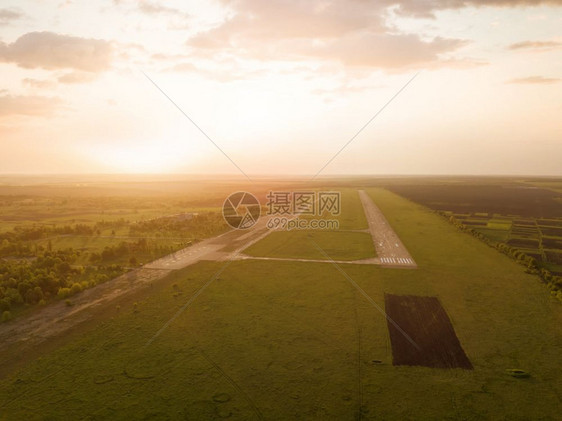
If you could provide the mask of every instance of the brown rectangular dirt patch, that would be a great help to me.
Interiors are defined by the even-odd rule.
[[[385,306],[388,317],[387,321],[391,341],[394,365],[422,366],[440,368],[456,368],[473,369],[472,365],[462,348],[449,318],[437,297],[404,296],[385,294]]]

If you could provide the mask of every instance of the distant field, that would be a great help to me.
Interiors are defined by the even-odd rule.
[[[558,178],[559,179],[553,178],[540,178],[536,179],[531,179],[523,180],[524,183],[532,186],[546,188],[557,192],[562,193],[562,180]]]
[[[105,221],[111,222],[122,220],[136,222],[184,212],[201,212],[214,210],[218,208],[206,208],[182,207],[177,198],[173,199],[169,198],[160,201],[153,198],[74,198],[42,197],[0,196],[0,232],[10,230],[17,226],[21,227],[36,224],[48,226],[60,226],[76,224],[92,225],[98,222]]]
[[[451,211],[458,214],[467,213],[483,213],[506,215],[517,215],[525,217],[545,218],[562,217],[562,193],[544,189],[509,184],[505,185],[481,185],[459,184],[454,185],[442,184],[440,185],[401,185],[391,186],[390,189],[394,192],[433,209]]]
[[[562,306],[551,297],[537,277],[524,273],[524,268],[471,236],[462,233],[432,212],[381,188],[367,190],[420,266],[415,272],[360,265],[339,265],[383,309],[384,294],[438,296],[475,370],[393,366],[387,321],[330,263],[262,261],[235,261],[148,347],[147,342],[225,263],[207,262],[190,267],[137,295],[118,302],[120,306],[100,311],[95,322],[62,341],[62,345],[0,381],[0,412],[7,419],[83,418],[98,419],[207,419],[220,418],[243,419],[558,419],[562,390]],[[530,372],[530,379],[515,379],[505,372],[513,367]]]
[[[510,183],[485,186],[475,185],[457,185],[453,186],[446,184],[392,186],[391,190],[412,200],[436,210],[444,212],[448,216],[497,243],[504,243],[534,258],[541,268],[547,269],[555,275],[562,275],[562,272],[558,266],[560,262],[558,257],[562,250],[562,192],[552,191],[538,186],[547,185],[556,185],[561,181],[543,182],[532,182],[533,187],[517,185]]]

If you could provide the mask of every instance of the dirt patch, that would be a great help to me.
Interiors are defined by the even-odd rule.
[[[393,365],[399,365],[422,366],[438,368],[457,368],[472,369],[473,367],[461,346],[449,318],[437,297],[403,296],[385,294],[385,303],[386,313],[394,323],[389,320],[388,325],[392,347],[393,359]]]

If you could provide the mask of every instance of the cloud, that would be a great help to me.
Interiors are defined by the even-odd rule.
[[[175,61],[184,60],[189,58],[189,56],[184,54],[169,54],[159,53],[155,53],[150,56],[151,60],[167,62],[165,61]]]
[[[562,47],[562,42],[550,41],[524,41],[509,45],[508,49],[515,50],[534,50],[541,51],[550,50]]]
[[[473,7],[529,7],[542,5],[553,6],[558,6],[562,5],[562,0],[386,0],[385,4],[390,7],[394,6],[397,13],[404,15],[410,15],[415,17],[430,18],[434,18],[434,12],[441,10],[454,9],[459,9],[472,6]]]
[[[74,71],[74,72],[67,73],[57,78],[58,82],[67,84],[84,83],[89,82],[95,79],[97,75],[95,73]]]
[[[23,84],[28,86],[30,87],[42,89],[46,88],[50,88],[56,85],[56,83],[52,81],[48,80],[42,80],[31,78],[24,78],[22,81]]]
[[[261,60],[314,60],[338,62],[346,66],[360,66],[383,69],[407,69],[417,66],[433,66],[437,63],[453,64],[451,57],[441,57],[467,44],[465,40],[440,38],[428,40],[417,34],[400,33],[388,26],[385,18],[388,6],[395,3],[384,4],[380,2],[337,0],[330,1],[318,0],[301,1],[297,0],[271,0],[267,2],[255,0],[222,0],[235,12],[233,16],[214,28],[197,34],[187,41],[188,46],[192,47],[194,54],[207,57],[222,54]]]
[[[18,96],[4,95],[0,97],[0,117],[3,117],[11,115],[46,116],[51,115],[58,107],[62,101],[58,98],[54,97],[36,96]]]
[[[358,34],[341,38],[322,46],[312,46],[305,51],[310,55],[326,59],[338,59],[342,64],[352,66],[361,66],[381,68],[402,68],[428,64],[438,61],[440,54],[455,50],[466,44],[463,40],[436,38],[430,41],[422,41],[417,35],[409,34],[400,35],[382,34]]]
[[[193,38],[192,43],[205,42],[210,46],[233,44],[253,38],[264,40],[306,38],[332,38],[363,29],[379,30],[384,27],[384,22],[380,13],[382,9],[373,3],[342,0],[330,1],[311,0],[307,1],[291,0],[270,0],[266,2],[258,0],[237,0],[233,1],[223,0],[224,3],[233,8],[236,14],[214,29]]]
[[[541,76],[529,76],[529,77],[513,79],[507,82],[508,83],[519,84],[551,84],[559,82],[562,79],[558,78],[548,78]]]
[[[10,23],[13,21],[21,19],[24,15],[24,14],[16,10],[12,9],[8,9],[2,8],[4,9],[0,9],[0,24],[1,24],[5,25]]]
[[[164,2],[145,0],[113,0],[113,4],[118,7],[124,6],[128,11],[133,11],[140,12],[148,16],[158,17],[165,16],[172,19],[175,22],[168,25],[168,29],[186,29],[186,25],[185,21],[191,17],[190,14],[182,10],[164,5]]]
[[[181,62],[165,69],[167,72],[184,73],[190,73],[199,75],[208,79],[220,82],[229,82],[248,79],[263,76],[269,73],[264,70],[257,69],[251,70],[245,69],[241,69],[236,66],[229,66],[228,71],[224,68],[221,69],[200,67],[190,62]]]
[[[190,16],[186,13],[177,9],[162,5],[154,2],[144,1],[139,1],[138,4],[138,9],[142,12],[146,14],[155,15],[162,14],[166,14],[178,16],[188,17]]]
[[[59,34],[51,32],[30,32],[18,38],[15,42],[8,44],[0,42],[0,62],[14,63],[23,68],[41,68],[50,70],[57,69],[72,69],[90,72],[100,72],[106,70],[110,67],[112,56],[112,45],[108,41],[97,39],[91,39]]]

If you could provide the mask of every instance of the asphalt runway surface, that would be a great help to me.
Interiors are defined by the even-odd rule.
[[[417,268],[417,265],[412,257],[398,236],[388,222],[380,210],[371,199],[364,190],[359,190],[359,194],[365,213],[377,255],[380,265],[388,267]]]

